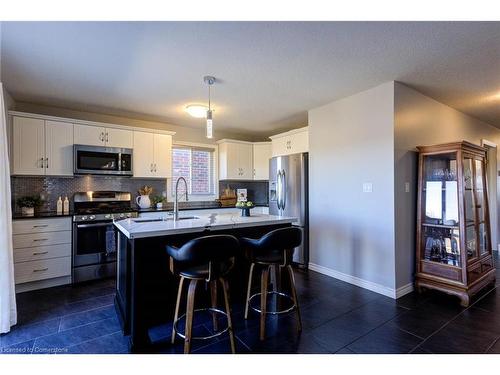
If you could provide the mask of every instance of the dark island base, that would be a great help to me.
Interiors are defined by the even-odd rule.
[[[280,225],[261,226],[227,230],[213,231],[167,236],[145,238],[130,240],[120,232],[118,262],[117,289],[115,305],[124,335],[130,335],[130,351],[134,353],[148,353],[156,351],[148,335],[149,328],[173,320],[178,281],[169,271],[169,261],[165,249],[166,244],[179,246],[196,237],[213,234],[230,234],[239,238],[244,237],[258,238],[272,230],[289,226],[292,224],[278,224]],[[249,265],[242,248],[237,256],[235,268],[231,273],[229,278],[231,301],[244,301],[246,294],[246,286],[249,269]],[[197,306],[201,306],[205,302],[197,297]],[[209,295],[207,293],[200,293],[200,297]]]

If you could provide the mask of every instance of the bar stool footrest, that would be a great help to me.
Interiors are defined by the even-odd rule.
[[[215,338],[229,331],[229,326],[226,326],[224,329],[212,335],[206,336],[192,336],[190,340],[207,340]],[[203,311],[207,311],[224,316],[227,318],[228,314],[220,309],[214,308],[205,308],[201,309],[194,309],[194,313]],[[180,321],[186,317],[186,314],[181,315],[173,324],[173,328],[175,332],[175,334],[185,340],[185,335],[178,330],[177,326]]]
[[[288,313],[297,309],[297,304],[295,304],[292,297],[288,294],[276,291],[269,291],[268,290],[267,295],[277,295],[283,297],[284,297],[292,302],[292,306],[286,309],[280,310],[270,311],[266,311],[266,314],[274,315],[278,315]],[[253,310],[259,313],[259,315],[262,311],[251,304],[252,299],[258,296],[262,295],[263,294],[259,292],[252,295],[248,300],[248,306]]]

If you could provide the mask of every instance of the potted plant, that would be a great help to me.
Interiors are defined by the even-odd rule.
[[[242,211],[241,216],[247,217],[251,216],[250,213],[250,209],[254,207],[254,206],[253,202],[249,201],[241,201],[236,203],[236,207],[241,209]]]
[[[151,198],[151,202],[152,206],[157,208],[158,209],[162,209],[163,207],[163,203],[167,202],[166,201],[166,199],[162,196],[154,196]]]
[[[24,196],[26,197],[21,197],[17,199],[17,205],[22,208],[21,209],[22,215],[27,216],[34,216],[35,208],[39,207],[43,204],[43,200],[38,196]]]
[[[146,209],[151,207],[151,201],[149,195],[152,193],[153,189],[152,187],[146,185],[141,188],[138,191],[139,196],[137,197],[136,198],[136,202],[138,206],[142,209]]]

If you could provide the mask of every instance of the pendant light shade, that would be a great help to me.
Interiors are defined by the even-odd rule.
[[[210,139],[213,138],[213,130],[212,115],[212,111],[210,110],[208,110],[206,116],[206,137]]]
[[[209,85],[208,86],[208,109],[206,113],[206,137],[210,139],[213,138],[213,113],[211,109],[211,95],[210,88],[215,82],[215,77],[211,76],[205,76],[204,78],[204,82]]]

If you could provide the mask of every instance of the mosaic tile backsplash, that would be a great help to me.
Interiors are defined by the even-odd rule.
[[[137,195],[137,191],[144,185],[148,185],[153,187],[153,191],[152,195],[161,195],[163,191],[167,191],[167,180],[149,179],[142,179],[114,176],[97,176],[85,175],[87,176],[61,177],[11,177],[12,206],[14,213],[20,213],[21,210],[15,202],[20,197],[32,195],[40,195],[45,201],[44,205],[40,208],[40,211],[56,211],[56,203],[59,196],[63,197],[68,196],[70,203],[70,210],[73,210],[73,195],[77,192],[81,192],[102,190],[131,192],[134,200]],[[244,188],[248,188],[248,199],[259,205],[267,205],[268,201],[268,183],[260,181],[219,181],[219,187],[221,192],[228,184],[232,189]],[[189,202],[180,202],[179,208],[198,208],[219,207],[218,202],[212,201],[204,201],[202,202],[189,200]],[[169,202],[166,207],[173,208],[173,203]]]
[[[59,177],[11,177],[11,183],[12,201],[14,212],[19,212],[20,208],[15,203],[18,197],[33,195],[41,195],[45,202],[40,211],[56,211],[56,203],[59,196],[63,197],[68,196],[70,203],[70,209],[73,210],[73,194],[77,192],[81,192],[102,190],[131,192],[134,200],[137,194],[137,190],[144,185],[148,185],[153,187],[153,195],[161,195],[166,188],[166,180],[148,179],[134,179],[125,177],[109,176],[93,176],[88,175],[65,178]]]

